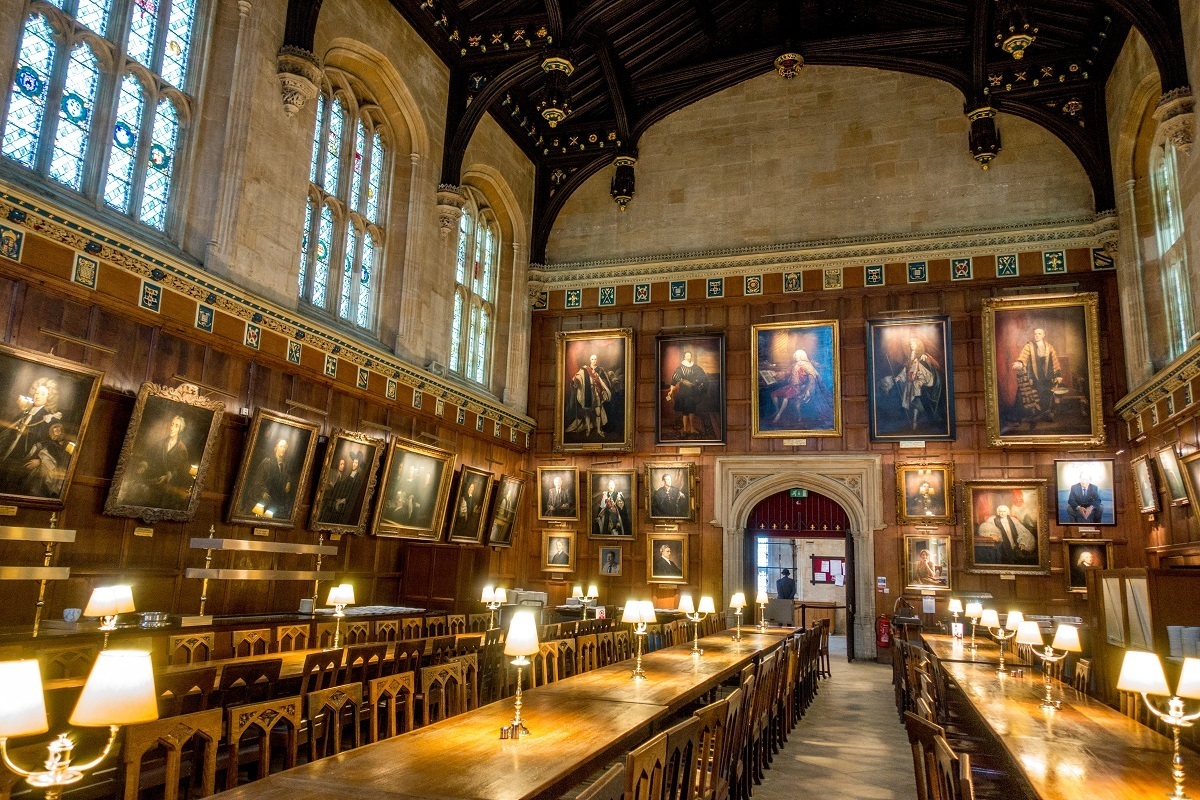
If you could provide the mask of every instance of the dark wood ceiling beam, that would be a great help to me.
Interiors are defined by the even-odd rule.
[[[987,78],[987,55],[991,40],[990,11],[992,0],[971,0],[968,17],[968,27],[971,39],[970,83],[969,88],[965,93],[968,112],[983,105],[985,101],[985,89]]]
[[[631,125],[631,115],[636,115],[636,105],[629,76],[622,65],[610,41],[605,38],[597,44],[596,53],[608,91],[608,95],[613,109],[619,138],[626,142],[630,141]]]
[[[525,4],[526,0],[460,0],[459,6],[460,10],[471,23],[479,22],[485,20],[505,20],[517,9]]]
[[[451,66],[459,57],[459,48],[457,44],[449,40],[446,30],[434,24],[434,20],[419,4],[419,0],[391,0],[392,5],[447,66]]]
[[[573,42],[588,32],[594,26],[600,29],[611,31],[615,22],[628,16],[635,16],[640,12],[651,9],[654,4],[643,0],[592,0],[592,2],[582,8],[575,14],[567,25],[564,36],[568,42]]]
[[[1134,25],[1147,41],[1159,71],[1163,93],[1188,85],[1188,79],[1179,7],[1175,0],[1106,0],[1106,4]]]
[[[320,0],[289,0],[286,15],[285,28],[283,46],[298,48],[308,53],[312,54],[315,37],[315,30],[322,4]]]
[[[564,26],[563,16],[559,0],[544,0],[545,7],[547,18],[547,28],[552,44],[562,47],[565,43],[563,40]]]

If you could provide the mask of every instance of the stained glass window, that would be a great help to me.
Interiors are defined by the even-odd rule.
[[[367,190],[366,213],[369,220],[373,223],[379,223],[378,214],[384,164],[384,150],[381,136],[377,133],[373,136],[370,163],[370,173]]]
[[[468,188],[468,200],[460,219],[458,244],[455,257],[456,295],[455,307],[456,317],[452,319],[450,368],[468,379],[484,385],[488,382],[488,364],[494,318],[495,271],[497,267],[498,235],[490,214],[482,204],[482,199]],[[469,308],[466,320],[462,319],[465,308]]]
[[[159,0],[131,0],[131,20],[126,49],[127,55],[148,68],[153,68],[155,37],[159,15]]]
[[[463,295],[456,291],[454,299],[451,334],[451,346],[449,356],[449,367],[451,371],[458,372],[460,360],[463,307]]]
[[[311,302],[315,305],[323,307],[326,302],[328,280],[333,238],[333,230],[334,224],[332,211],[329,205],[323,205],[318,228],[318,236],[316,244],[311,296]]]
[[[144,103],[144,92],[141,83],[130,73],[122,81],[113,131],[113,139],[109,157],[108,173],[104,191],[104,199],[107,204],[123,212],[129,211],[133,184],[140,127]]]
[[[196,0],[172,0],[163,53],[162,76],[168,83],[181,89],[186,83],[188,59],[196,10]]]
[[[338,311],[340,317],[344,319],[349,317],[351,301],[351,294],[353,287],[353,279],[357,254],[355,229],[352,225],[348,230],[347,234]]]
[[[141,218],[144,223],[161,230],[165,225],[178,127],[178,115],[171,101],[163,98],[159,103],[155,115],[149,154],[149,167],[145,181],[141,213]]]
[[[2,153],[29,168],[35,167],[39,146],[43,119],[56,48],[51,28],[44,16],[35,13],[28,19],[19,49],[18,64],[10,94],[9,110],[3,134]]]
[[[374,266],[374,240],[369,230],[364,236],[361,262],[359,276],[359,283],[356,322],[360,327],[368,327],[370,320],[369,315],[372,290],[372,285]]]
[[[476,336],[476,342],[475,371],[474,380],[479,383],[484,383],[484,377],[489,329],[489,316],[487,311],[484,307],[480,312],[480,318]]]
[[[91,120],[91,115],[99,75],[96,57],[88,45],[80,43],[73,49],[65,81],[64,91],[59,104],[59,116],[50,168],[50,177],[74,189],[80,189],[87,150]]]
[[[344,110],[342,104],[339,100],[335,99],[330,104],[330,121],[326,141],[323,189],[330,194],[336,194],[339,174],[342,144],[342,135],[344,124]]]
[[[300,257],[298,282],[300,295],[304,294],[306,288],[308,265],[310,254],[310,241],[313,213],[313,203],[311,199],[307,203],[304,218],[304,224]]]
[[[456,282],[461,285],[466,283],[466,263],[471,229],[472,215],[465,210],[460,218],[458,246],[456,253]]]
[[[361,118],[357,124],[354,146],[354,151],[352,155],[352,181],[350,190],[349,201],[352,210],[358,211],[360,207],[360,197],[362,189],[362,182],[366,144],[366,132]]]
[[[102,36],[106,36],[111,0],[78,0],[76,19],[82,25]]]
[[[320,155],[322,151],[321,146],[322,135],[324,130],[324,121],[326,102],[324,94],[322,94],[318,97],[316,117],[316,122],[310,167],[310,183],[317,183],[317,177]]]
[[[1190,346],[1194,325],[1191,298],[1191,286],[1184,235],[1184,221],[1179,193],[1176,149],[1168,140],[1155,148],[1152,155],[1151,186],[1154,203],[1156,237],[1159,254],[1159,269],[1170,358],[1178,357]]]

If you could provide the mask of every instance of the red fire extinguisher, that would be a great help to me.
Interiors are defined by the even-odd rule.
[[[880,615],[877,619],[877,647],[884,648],[890,648],[891,639],[890,630],[890,619],[885,615]]]

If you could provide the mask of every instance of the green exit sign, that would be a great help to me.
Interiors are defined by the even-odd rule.
[[[799,488],[792,488],[789,493],[789,497],[799,499],[806,498],[809,492],[805,489]]]

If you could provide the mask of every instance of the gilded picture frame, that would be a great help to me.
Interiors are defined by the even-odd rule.
[[[0,504],[10,503],[29,508],[63,509],[103,378],[104,372],[44,353],[0,345],[0,401],[6,404],[0,428]]]
[[[261,408],[256,410],[247,437],[247,442],[232,494],[227,518],[230,523],[288,528],[294,527],[299,519],[301,504],[307,497],[320,425],[279,412]]]
[[[965,538],[964,569],[967,573],[994,574],[1049,575],[1051,570],[1049,544],[1049,526],[1046,496],[1046,479],[1009,479],[968,481],[963,483],[963,517]]]
[[[928,592],[949,592],[953,590],[952,547],[952,537],[948,534],[921,533],[904,535],[903,539],[905,566],[905,591]]]
[[[448,540],[453,543],[472,544],[481,544],[488,510],[495,481],[493,473],[463,464],[459,471],[458,482],[453,492],[453,501],[450,506],[448,529]]]
[[[503,474],[497,483],[493,498],[493,507],[487,529],[486,545],[494,547],[511,547],[513,530],[520,510],[520,504],[525,488],[525,479]]]
[[[554,451],[627,451],[633,447],[634,357],[634,336],[632,328],[620,329],[556,332],[556,378]]]
[[[752,438],[790,438],[835,437],[842,435],[839,323],[836,319],[805,322],[788,322],[753,325],[751,329],[751,360],[755,367],[756,396],[752,400]]]
[[[681,533],[651,533],[646,536],[647,546],[647,583],[678,584],[687,583],[688,565],[688,535]]]
[[[452,452],[393,436],[390,444],[383,474],[382,485],[375,506],[372,528],[375,535],[384,537],[416,539],[435,542],[440,540],[457,456]]]
[[[1113,564],[1113,541],[1109,539],[1088,539],[1064,538],[1062,541],[1065,573],[1068,593],[1087,593],[1086,568],[1112,569]]]
[[[637,533],[638,491],[638,474],[633,470],[589,470],[587,477],[587,517],[589,538],[601,540],[632,540]]]
[[[645,474],[646,511],[650,520],[665,521],[690,522],[695,521],[697,512],[696,483],[696,465],[692,462],[674,462],[672,463],[648,463],[644,466]]]
[[[139,518],[148,523],[193,520],[225,409],[224,401],[200,396],[198,387],[185,383],[173,388],[147,382],[140,387],[106,501],[104,513],[114,516]]]
[[[598,554],[599,574],[603,577],[618,577],[623,575],[623,548],[619,545],[600,545]]]
[[[1193,508],[1200,508],[1200,449],[1182,457],[1179,461],[1190,501]]]
[[[933,462],[901,463],[896,464],[896,511],[898,524],[940,524],[953,525],[956,521],[954,487],[954,463],[946,461]]]
[[[954,375],[952,360],[951,329],[949,316],[937,316],[867,320],[867,356],[869,433],[872,441],[946,441],[955,439]]]
[[[662,445],[725,444],[727,424],[725,349],[725,333],[659,335],[655,339],[655,443]]]
[[[1101,383],[1098,312],[1099,301],[1097,293],[985,298],[982,306],[987,436],[991,446],[1064,446],[1097,447],[1106,444]]]
[[[1113,459],[1055,459],[1054,501],[1057,524],[1063,526],[1116,526],[1115,499],[1115,463]],[[1086,478],[1087,486],[1083,485]]]
[[[572,530],[554,529],[544,529],[542,533],[542,556],[541,571],[555,573],[569,573],[575,571],[577,551],[576,532]]]
[[[1171,506],[1182,506],[1190,503],[1186,480],[1184,473],[1180,465],[1178,453],[1174,445],[1167,445],[1155,451],[1155,460],[1157,461],[1162,478],[1162,484],[1165,488]]]
[[[336,429],[327,444],[309,517],[309,529],[318,532],[365,535],[370,513],[370,503],[377,487],[379,466],[386,447],[385,439],[372,437],[360,432]]]
[[[1131,459],[1131,472],[1133,473],[1135,490],[1137,495],[1139,509],[1140,513],[1157,513],[1160,509],[1155,474],[1148,456],[1142,455]]]
[[[579,480],[577,467],[544,467],[538,466],[537,471],[537,483],[538,521],[577,521],[579,517],[579,499],[578,494]]]

